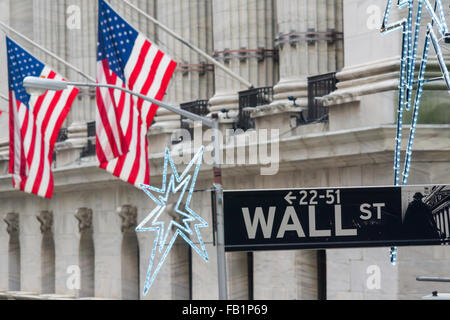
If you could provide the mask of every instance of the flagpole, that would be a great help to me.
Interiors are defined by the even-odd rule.
[[[0,21],[0,25],[16,35],[22,39],[33,45],[35,47],[52,57],[68,67],[76,72],[86,79],[90,81],[95,83],[96,81],[94,78],[88,75],[78,68],[61,58],[47,49],[43,47],[27,37],[11,27],[4,23],[5,22]]]
[[[178,40],[191,49],[206,59],[217,67],[221,69],[226,73],[240,82],[250,89],[254,88],[253,84],[248,81],[219,62],[202,50],[196,46],[182,38],[182,37],[173,31],[153,17],[133,4],[127,0],[123,0],[123,2],[144,16],[156,25],[173,37]]]
[[[86,83],[70,82],[32,77],[28,77],[24,79],[23,86],[29,90],[52,90],[57,91],[66,89],[67,86],[84,87],[109,88],[122,91],[130,94],[157,105],[163,108],[194,121],[200,121],[206,126],[213,129],[214,133],[214,141],[213,145],[214,151],[214,162],[213,166],[214,178],[214,188],[216,192],[215,197],[215,211],[216,223],[214,231],[217,235],[217,261],[218,273],[219,295],[219,300],[227,300],[227,283],[226,264],[224,226],[224,210],[222,178],[220,150],[221,146],[220,141],[219,125],[218,118],[214,119],[210,119],[176,107],[125,88],[113,85],[94,83]]]

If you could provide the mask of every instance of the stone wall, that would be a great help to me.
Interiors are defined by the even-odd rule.
[[[395,130],[394,125],[398,83],[400,36],[397,32],[381,38],[378,29],[370,27],[374,6],[383,13],[386,1],[264,0],[207,1],[203,0],[133,0],[139,7],[153,15],[258,87],[274,86],[274,102],[257,108],[251,115],[256,119],[256,128],[281,129],[279,171],[275,176],[260,176],[260,165],[225,165],[223,175],[225,189],[263,189],[268,188],[391,185]],[[55,193],[52,200],[45,200],[13,190],[6,172],[8,161],[8,144],[7,115],[0,116],[0,291],[17,290],[39,294],[48,292],[47,274],[42,267],[52,262],[47,245],[49,237],[54,240],[55,294],[77,297],[128,299],[141,298],[154,236],[151,232],[135,234],[134,228],[154,207],[152,201],[141,191],[122,182],[96,167],[95,157],[79,159],[80,150],[87,144],[86,123],[95,119],[95,100],[92,92],[82,91],[64,125],[69,128],[69,140],[59,145],[55,172]],[[328,299],[418,298],[444,286],[417,284],[415,277],[421,275],[444,276],[450,262],[449,248],[400,248],[398,267],[389,265],[388,249],[326,250]],[[89,74],[95,77],[96,1],[84,0],[50,1],[0,0],[0,18]],[[166,35],[119,0],[110,0],[111,4],[127,19],[180,63],[164,101],[176,104],[199,99],[209,99],[211,113],[220,113],[222,128],[230,128],[237,115],[239,91],[247,89],[222,71],[203,64],[203,59]],[[254,252],[254,299],[316,299],[318,294],[317,255],[315,251]],[[209,258],[207,264],[193,251],[190,270],[188,246],[178,243],[166,262],[146,299],[213,299],[218,298],[216,256],[211,227],[202,232]],[[448,183],[450,152],[450,125],[442,122],[418,126],[410,184]],[[291,115],[297,117],[307,106],[307,77],[337,71],[338,89],[326,97],[329,110],[329,122],[289,127]],[[171,145],[171,135],[180,125],[179,117],[160,109],[149,133],[151,174],[151,185],[160,186],[162,177],[163,147]],[[247,299],[249,279],[247,253],[227,253],[228,290],[230,299]],[[194,193],[193,209],[211,224],[211,199],[208,191]],[[64,17],[70,4],[81,8],[81,29],[67,30]],[[79,75],[32,48],[37,56],[52,65],[69,79],[82,80]],[[201,170],[197,184],[197,190],[208,190],[212,186],[212,172],[206,164]],[[367,287],[368,272],[374,265],[381,270],[381,288],[373,290]],[[51,232],[43,233],[42,224],[35,216],[52,212],[53,222]],[[5,63],[1,63],[0,92],[6,93],[7,84]],[[75,281],[78,271],[82,279],[95,279],[90,287],[82,280],[82,290],[77,290]],[[14,233],[3,221],[15,213],[18,218]],[[440,104],[445,104],[444,91],[437,85],[432,93],[443,97]],[[0,45],[1,61],[6,61],[3,40]],[[293,106],[288,96],[297,97],[297,106]],[[431,63],[430,74],[436,73],[436,63]],[[0,109],[7,109],[6,103],[0,102]],[[403,14],[395,11],[392,18]]]

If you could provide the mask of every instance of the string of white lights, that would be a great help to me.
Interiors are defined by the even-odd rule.
[[[408,7],[408,18],[389,24],[389,18],[392,6],[392,0],[388,0],[381,30],[383,34],[397,30],[401,28],[403,32],[400,71],[396,142],[394,156],[394,183],[396,186],[400,185],[401,155],[401,148],[403,125],[403,114],[404,110],[410,111],[412,104],[412,97],[415,85],[417,84],[417,88],[410,131],[409,139],[406,151],[404,167],[402,175],[402,185],[406,185],[410,173],[414,142],[417,126],[423,89],[424,84],[431,81],[444,80],[450,92],[450,77],[434,27],[435,24],[437,31],[442,39],[450,39],[449,33],[442,2],[441,0],[435,0],[434,7],[431,4],[429,0],[417,0],[417,11],[415,23],[413,27],[414,0],[398,0],[397,3],[398,10]],[[427,24],[427,31],[422,59],[419,70],[418,81],[414,80],[416,72],[416,64],[420,34],[421,23],[424,4],[433,21]],[[430,42],[432,43],[440,66],[443,77],[430,79],[425,79],[425,75],[430,47]],[[390,256],[392,264],[396,264],[397,256],[397,248],[392,246]],[[414,38],[413,35],[413,28],[414,27]]]

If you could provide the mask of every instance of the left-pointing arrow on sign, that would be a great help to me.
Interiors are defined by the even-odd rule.
[[[288,192],[290,193],[284,198],[290,205],[294,204],[292,202],[292,200],[296,200],[296,196],[292,196],[292,192]]]

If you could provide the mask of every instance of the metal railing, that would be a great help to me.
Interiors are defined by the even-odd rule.
[[[94,121],[90,122],[88,122],[87,125],[87,133],[88,137],[95,137],[96,135],[96,122]]]
[[[236,124],[236,128],[246,130],[254,128],[255,126],[254,120],[250,118],[251,109],[256,107],[270,104],[273,100],[274,91],[272,87],[261,87],[239,92],[239,115]]]
[[[86,147],[84,147],[80,155],[81,158],[84,158],[96,155],[96,146],[95,142],[94,142],[90,139],[89,139]]]
[[[67,140],[68,138],[68,129],[66,128],[61,128],[58,134],[58,136],[56,142],[63,142]]]
[[[307,122],[323,122],[328,121],[328,108],[323,106],[323,102],[319,99],[331,93],[336,90],[337,81],[335,72],[329,73],[311,77],[308,78],[308,103]]]
[[[197,100],[189,102],[188,102],[181,104],[180,103],[180,108],[183,110],[196,114],[200,116],[205,116],[209,113],[209,109],[208,108],[209,104],[208,100]],[[186,117],[181,116],[180,120],[181,122],[181,128],[189,131],[189,132],[192,138],[193,136],[193,128],[188,121]]]
[[[86,147],[84,147],[80,155],[81,158],[91,157],[96,155],[96,146],[95,142],[96,132],[96,123],[97,122],[93,121],[87,123],[87,130],[88,142]]]

